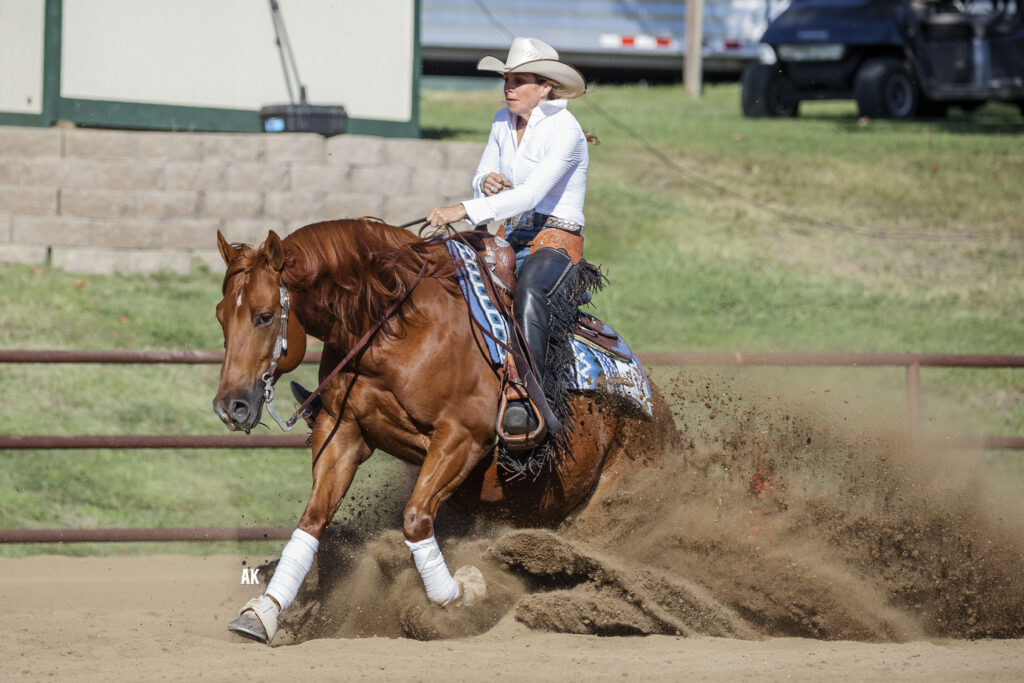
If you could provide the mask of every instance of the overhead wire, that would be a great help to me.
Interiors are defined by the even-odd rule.
[[[591,98],[582,102],[615,127],[640,143],[648,153],[657,159],[665,166],[691,181],[695,184],[775,216],[813,227],[865,237],[889,239],[905,239],[939,241],[969,241],[973,239],[972,235],[965,233],[954,233],[938,234],[921,231],[894,231],[877,228],[856,227],[841,223],[822,220],[784,209],[736,191],[727,186],[689,170],[665,154],[632,128],[616,118],[598,105]]]
[[[589,108],[617,129],[636,140],[651,155],[666,167],[699,186],[769,214],[808,226],[841,233],[873,238],[903,240],[919,240],[939,242],[973,241],[974,236],[963,232],[939,234],[922,231],[896,231],[879,228],[864,228],[837,222],[822,220],[781,208],[734,190],[727,186],[689,170],[665,154],[634,129],[611,114],[594,102],[592,98],[581,100]],[[483,0],[474,0],[488,21],[511,41],[516,37],[501,21],[494,16]]]

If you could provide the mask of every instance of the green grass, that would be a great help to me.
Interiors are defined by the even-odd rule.
[[[1024,332],[1024,232],[1020,225],[1019,183],[1024,176],[1024,121],[1015,108],[990,104],[971,116],[955,113],[947,120],[902,123],[858,120],[852,102],[805,104],[798,120],[752,120],[741,117],[736,85],[710,85],[700,101],[689,100],[679,86],[598,86],[571,107],[585,129],[598,134],[602,144],[592,147],[587,204],[587,258],[603,266],[612,283],[596,299],[596,312],[624,334],[635,350],[687,350],[1020,353]],[[309,488],[308,454],[263,451],[0,453],[0,527],[291,524],[300,512]],[[187,276],[77,276],[47,268],[0,266],[0,348],[216,349],[222,342],[212,309],[219,298],[221,274],[197,270]],[[5,366],[0,386],[0,432],[11,434],[219,433],[223,429],[208,407],[218,379],[216,366]],[[923,369],[921,374],[926,427],[954,433],[1024,435],[1024,373],[1018,370]],[[906,411],[902,368],[750,370],[761,383],[801,383],[898,416]],[[501,106],[498,91],[426,91],[421,96],[424,137],[484,142],[493,112]],[[373,458],[377,485],[386,490],[396,476],[385,458]],[[995,454],[993,466],[1012,473],[1021,471],[1019,454]],[[134,552],[136,547],[76,546],[71,552]],[[0,553],[35,553],[42,549],[18,545]],[[199,544],[174,546],[174,550],[210,551]],[[314,371],[301,367],[298,378],[310,383]]]

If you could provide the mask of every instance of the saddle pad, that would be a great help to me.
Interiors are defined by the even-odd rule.
[[[474,250],[469,246],[456,240],[448,240],[447,246],[454,259],[462,264],[458,271],[458,281],[463,294],[469,304],[472,314],[477,321],[495,337],[507,345],[510,340],[510,331],[508,323],[495,306],[488,293]],[[489,358],[492,363],[499,366],[504,364],[506,351],[491,338],[484,336]]]
[[[574,335],[570,340],[575,361],[573,386],[569,390],[586,391],[603,391],[624,397],[635,404],[650,417],[654,416],[650,386],[644,370],[635,356],[620,337],[620,345],[631,361],[620,359]],[[459,285],[476,321],[504,344],[509,344],[510,336],[509,324],[500,313],[490,298],[472,248],[460,242],[452,240],[446,243],[454,259],[462,263],[458,271]],[[484,336],[491,363],[500,366],[505,363],[506,349]]]
[[[634,354],[629,352],[631,360],[627,361],[618,358],[574,335],[571,339],[575,361],[575,374],[574,389],[602,391],[624,397],[632,402],[643,411],[649,418],[653,418],[653,400],[649,382],[642,366]],[[625,347],[625,342],[620,339],[620,344]]]

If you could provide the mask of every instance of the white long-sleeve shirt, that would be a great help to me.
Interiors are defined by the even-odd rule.
[[[585,135],[575,117],[568,111],[566,99],[542,101],[531,113],[521,144],[517,144],[514,115],[504,108],[495,115],[489,138],[473,180],[474,199],[462,202],[471,223],[478,225],[498,219],[506,219],[532,210],[584,225],[583,209],[589,157]],[[502,173],[513,186],[493,196],[485,196],[481,189],[482,180],[489,173]]]

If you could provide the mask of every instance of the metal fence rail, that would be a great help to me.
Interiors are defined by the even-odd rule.
[[[221,435],[87,435],[65,436],[44,435],[0,436],[0,450],[145,449],[228,449],[293,448],[306,446],[306,436],[302,434],[290,435],[252,435],[246,436],[225,434]]]
[[[288,539],[294,531],[295,527],[209,527],[205,528],[113,528],[91,529],[14,529],[0,530],[0,543],[10,544],[19,543],[73,543],[96,542],[170,542],[193,541],[252,541]]]
[[[650,352],[636,354],[643,364],[655,366],[761,366],[904,367],[906,371],[907,403],[911,430],[918,435],[921,429],[920,367],[1002,368],[1024,368],[1024,355],[830,353]],[[306,435],[270,435],[248,436],[222,434],[218,435],[154,435],[0,436],[0,450],[130,449],[301,448],[306,444]],[[0,543],[136,542],[281,540],[289,537],[293,529],[289,527],[242,527],[236,528],[29,529],[0,529]],[[223,361],[224,351],[139,350],[135,351],[83,350],[0,350],[0,363],[167,364],[219,364]],[[950,440],[960,445],[989,449],[1024,449],[1024,436],[988,436],[984,437],[956,437]],[[307,351],[303,362],[320,362],[321,351]]]

